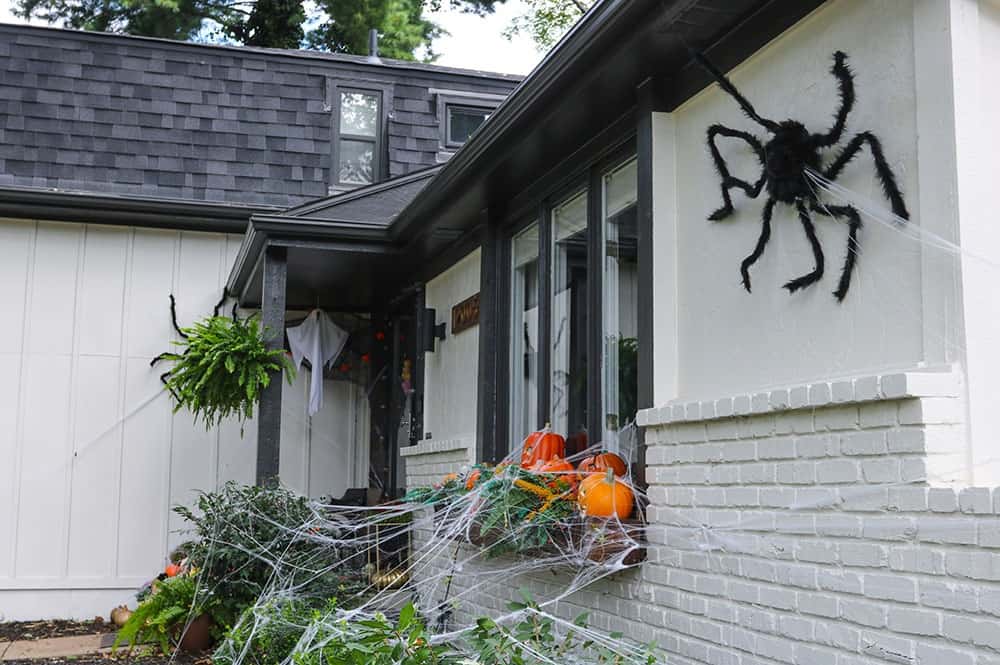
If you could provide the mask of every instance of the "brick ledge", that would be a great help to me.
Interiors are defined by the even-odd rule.
[[[436,454],[459,450],[467,450],[473,444],[474,440],[470,437],[462,437],[458,438],[433,440],[425,440],[415,445],[400,448],[400,455],[403,457],[410,457]]]
[[[638,412],[636,422],[641,427],[664,425],[681,422],[703,421],[784,411],[878,401],[930,397],[958,397],[960,393],[960,374],[952,367],[935,369],[924,368],[880,374],[868,374],[828,381],[813,382],[769,390],[698,401],[674,400],[660,407],[645,409]]]

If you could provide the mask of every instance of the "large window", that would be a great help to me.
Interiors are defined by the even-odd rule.
[[[336,184],[343,187],[355,187],[373,183],[379,180],[381,167],[382,105],[382,95],[380,91],[340,88],[339,93],[339,114],[337,148]]]
[[[590,186],[541,206],[537,221],[510,236],[510,368],[508,398],[509,430],[508,445],[515,448],[529,432],[547,421],[554,431],[566,437],[568,455],[598,444],[635,461],[637,452],[634,422],[638,404],[639,298],[637,194],[636,162],[617,160],[600,169],[592,169],[586,179]]]
[[[588,436],[587,369],[588,360],[587,345],[587,260],[588,256],[587,193],[583,192],[556,206],[552,212],[552,223],[551,364],[550,422],[555,431],[566,436],[569,452],[577,452],[587,447]]]
[[[638,385],[638,244],[636,163],[632,161],[620,168],[603,176],[601,184],[602,192],[603,299],[603,338],[602,389],[604,416],[603,446],[628,458],[635,454],[634,437],[621,435],[623,428],[634,422],[637,409]]]
[[[510,335],[511,341],[511,375],[510,418],[512,438],[519,442],[539,426],[538,410],[540,321],[539,316],[539,224],[534,223],[513,237],[511,248],[512,268],[511,297],[512,306]]]

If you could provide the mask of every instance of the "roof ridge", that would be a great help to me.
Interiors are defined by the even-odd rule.
[[[151,42],[171,49],[215,49],[262,57],[291,58],[327,62],[349,63],[362,66],[423,71],[504,80],[520,80],[524,78],[520,75],[447,66],[431,63],[303,49],[284,49],[231,44],[182,41],[157,37],[75,29],[55,26],[11,23],[0,21],[0,32],[46,32],[77,36],[85,39]]]

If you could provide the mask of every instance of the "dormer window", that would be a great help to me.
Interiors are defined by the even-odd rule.
[[[489,117],[493,111],[492,106],[488,108],[449,104],[446,107],[446,147],[456,149],[462,145]]]
[[[504,95],[498,95],[456,90],[430,89],[436,98],[438,119],[440,130],[438,161],[445,161],[472,136],[475,131],[492,115],[496,108],[504,99]]]
[[[382,93],[378,90],[347,88],[339,88],[338,107],[339,118],[336,125],[338,130],[337,142],[336,185],[347,188],[371,184],[379,180],[382,168]]]

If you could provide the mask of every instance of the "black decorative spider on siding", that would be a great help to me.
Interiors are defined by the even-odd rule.
[[[707,130],[707,141],[714,162],[720,176],[723,205],[709,216],[709,220],[721,220],[734,213],[729,189],[739,188],[751,198],[757,198],[765,184],[768,196],[763,208],[761,233],[753,251],[741,264],[742,282],[747,291],[751,290],[749,268],[760,258],[770,237],[772,212],[776,203],[794,204],[814,254],[815,267],[812,272],[787,282],[783,287],[792,292],[817,282],[824,273],[824,256],[809,212],[846,220],[849,226],[847,254],[835,296],[841,302],[848,291],[859,247],[858,236],[861,220],[858,210],[850,205],[831,205],[820,201],[806,171],[810,170],[833,182],[867,143],[873,156],[876,173],[894,214],[903,219],[910,218],[894,175],[885,159],[879,139],[869,131],[859,132],[843,148],[832,162],[824,166],[821,151],[834,147],[840,141],[855,100],[853,74],[848,66],[846,53],[836,51],[831,72],[838,79],[840,99],[833,126],[823,134],[810,133],[802,123],[791,119],[778,122],[761,117],[726,76],[700,53],[693,53],[696,60],[711,73],[724,91],[734,98],[746,115],[773,135],[765,144],[750,133],[715,124]],[[754,184],[732,176],[715,142],[718,136],[742,139],[753,149],[764,169]]]
[[[178,335],[183,339],[188,339],[188,335],[178,325],[175,296],[169,293],[171,322]],[[220,309],[230,297],[227,289],[224,289],[221,299],[217,302],[213,309],[213,316],[219,316]],[[153,358],[150,362],[150,367],[155,366],[159,362],[176,353],[172,351],[166,351]],[[160,375],[160,380],[170,391],[175,400],[180,402],[180,399],[169,386],[167,379],[170,375],[170,370]],[[234,302],[231,313],[231,318],[236,322],[237,316],[238,302]],[[185,349],[184,354],[188,353]]]

